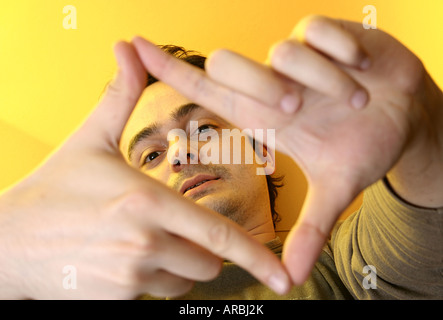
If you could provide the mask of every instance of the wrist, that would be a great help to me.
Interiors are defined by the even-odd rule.
[[[415,95],[408,116],[410,127],[409,135],[401,156],[397,163],[388,174],[389,180],[393,188],[400,197],[414,205],[425,207],[439,207],[443,206],[443,200],[441,196],[443,189],[443,98],[442,92],[426,72],[420,88]]]
[[[411,116],[415,118],[410,120],[415,122],[412,142],[410,148],[411,149],[417,149],[424,144],[432,149],[431,151],[437,150],[442,148],[442,137],[443,133],[441,129],[443,126],[443,94],[442,92],[432,79],[428,73],[426,73],[419,92],[416,95],[417,107],[413,109],[416,112],[411,112]]]

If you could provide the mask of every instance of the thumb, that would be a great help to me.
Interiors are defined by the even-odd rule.
[[[287,238],[283,252],[283,262],[287,269],[294,284],[300,285],[306,281],[318,258],[339,216],[350,203],[357,194],[351,192],[347,192],[337,186],[314,185],[309,187],[307,195],[300,215],[296,224],[292,229]]]
[[[112,150],[118,150],[119,141],[124,128],[146,85],[147,79],[147,73],[140,60],[137,53],[132,44],[122,41],[114,45],[114,52],[118,65],[118,69],[112,81],[108,84],[104,93],[98,105],[89,117],[74,135],[81,141],[84,147],[86,142],[91,146],[105,148]]]

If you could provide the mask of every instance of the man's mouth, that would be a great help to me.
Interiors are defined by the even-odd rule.
[[[199,187],[212,181],[218,180],[221,178],[219,177],[208,175],[198,175],[185,181],[182,185],[180,189],[180,193],[184,195],[185,194],[191,190]]]

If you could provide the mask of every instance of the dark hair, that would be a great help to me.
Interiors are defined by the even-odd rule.
[[[196,51],[188,50],[182,47],[174,45],[163,45],[159,47],[165,52],[170,54],[177,58],[185,61],[195,66],[204,70],[205,66],[206,57]],[[269,193],[270,205],[272,217],[274,225],[279,221],[280,221],[280,217],[278,213],[275,209],[276,199],[278,195],[278,191],[277,189],[283,186],[283,176],[275,177],[270,175],[266,175],[268,191]],[[154,76],[148,73],[147,87],[148,86],[158,81]],[[252,144],[255,146],[255,143]]]

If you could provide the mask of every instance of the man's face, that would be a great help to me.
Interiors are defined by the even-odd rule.
[[[266,177],[262,175],[257,175],[257,169],[264,166],[254,161],[245,165],[245,157],[254,152],[250,139],[239,138],[242,132],[223,119],[205,109],[194,104],[176,91],[162,82],[157,82],[146,88],[127,125],[121,139],[121,150],[131,165],[153,178],[162,182],[188,199],[221,213],[251,231],[262,223],[270,223],[270,208]],[[242,155],[241,164],[234,164],[234,156]],[[241,146],[235,145],[234,140],[242,141]],[[228,131],[231,135],[225,135]],[[180,139],[177,133],[181,133]]]

